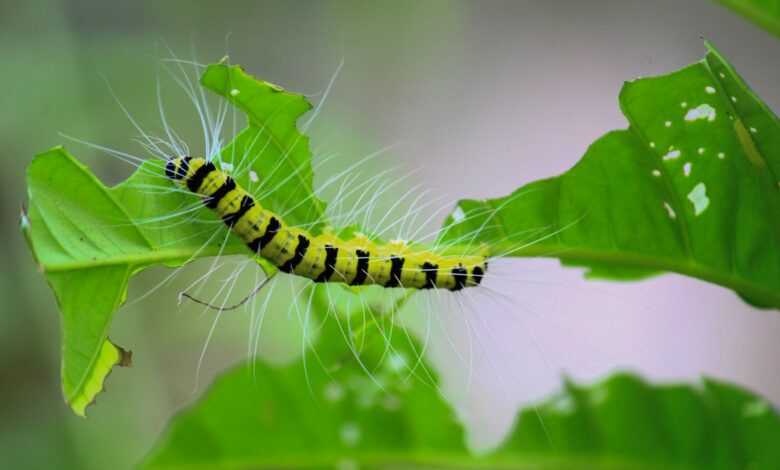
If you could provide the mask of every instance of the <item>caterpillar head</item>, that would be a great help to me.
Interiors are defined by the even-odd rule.
[[[165,168],[165,174],[167,178],[176,181],[181,180],[186,177],[189,167],[189,163],[193,158],[189,156],[183,156],[167,161]]]

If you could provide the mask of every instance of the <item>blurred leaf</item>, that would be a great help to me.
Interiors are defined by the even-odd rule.
[[[77,414],[83,415],[85,407],[94,400],[112,366],[121,360],[121,351],[106,339],[113,315],[124,301],[130,277],[144,268],[155,265],[179,266],[198,257],[249,253],[243,243],[224,228],[219,220],[192,195],[174,191],[173,185],[164,178],[163,161],[149,160],[127,180],[115,188],[108,188],[61,147],[36,156],[28,169],[29,212],[23,219],[23,230],[38,263],[56,296],[62,316],[62,382],[65,399]],[[234,101],[250,115],[250,126],[239,136],[234,145],[223,149],[222,162],[232,162],[240,156],[244,171],[235,176],[246,186],[251,186],[249,170],[254,171],[272,191],[264,192],[262,202],[286,214],[291,223],[309,222],[321,218],[325,206],[312,192],[309,141],[296,130],[296,119],[311,108],[302,96],[285,92],[278,87],[252,78],[236,68],[219,64],[208,67],[203,77],[204,84]],[[271,144],[254,147],[248,139]]]
[[[737,387],[707,379],[700,388],[683,385],[653,386],[630,374],[618,374],[590,387],[567,383],[563,391],[540,404],[521,411],[513,432],[499,448],[482,457],[473,456],[465,446],[462,427],[431,381],[409,377],[418,352],[396,342],[385,355],[381,343],[361,352],[362,368],[352,361],[338,361],[331,348],[338,331],[322,332],[326,345],[308,354],[308,361],[277,370],[259,362],[239,367],[219,378],[198,403],[174,417],[143,466],[150,469],[349,468],[437,468],[684,469],[768,469],[780,466],[780,418],[766,401]]]
[[[776,0],[716,0],[721,4],[733,10],[768,31],[780,37],[780,1]]]
[[[574,167],[560,176],[531,183],[507,197],[485,201],[463,200],[448,219],[443,241],[488,245],[492,256],[537,256],[558,257],[563,264],[589,267],[589,276],[613,279],[636,279],[669,270],[732,288],[755,306],[780,307],[780,122],[712,46],[703,60],[671,74],[626,83],[620,95],[620,105],[631,126],[626,130],[613,131],[597,140]]]
[[[569,464],[559,464],[559,468],[644,468],[771,469],[780,466],[780,450],[775,444],[780,438],[780,416],[767,401],[737,386],[707,378],[698,386],[678,384],[652,386],[633,374],[619,373],[591,386],[583,387],[567,382],[562,392],[537,406],[521,411],[514,430],[498,451],[491,457],[500,462],[510,462],[519,456],[546,455],[554,459],[569,460]]]

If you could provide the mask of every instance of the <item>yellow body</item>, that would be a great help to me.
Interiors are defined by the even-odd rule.
[[[416,251],[401,242],[378,245],[364,236],[357,236],[348,240],[342,240],[330,234],[315,236],[304,230],[286,226],[280,216],[264,208],[226,174],[205,159],[183,157],[169,162],[166,168],[166,175],[179,184],[204,197],[204,203],[215,211],[225,222],[252,250],[284,271],[309,278],[318,282],[341,282],[353,285],[375,284],[387,287],[459,289],[478,285],[487,270],[487,260],[483,256],[451,255],[447,256],[427,251]]]

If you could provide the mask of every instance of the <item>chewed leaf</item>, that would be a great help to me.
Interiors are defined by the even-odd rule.
[[[151,228],[138,223],[131,215],[154,206],[160,199],[152,200],[147,192],[134,199],[124,197],[123,187],[108,189],[61,147],[35,157],[29,168],[27,178],[30,206],[23,229],[36,259],[56,296],[62,317],[62,383],[65,399],[77,414],[84,414],[84,408],[93,401],[112,365],[119,361],[118,350],[106,340],[114,313],[125,300],[129,278],[136,272],[153,264],[179,265],[196,253],[196,247],[189,244],[188,233],[178,233],[182,243],[162,243]],[[202,256],[218,253],[219,247],[206,245],[201,252]],[[232,248],[241,244],[229,244],[225,251],[230,252]]]
[[[102,388],[103,381],[117,360],[118,351],[107,339],[113,314],[124,302],[130,276],[152,265],[179,266],[196,258],[218,255],[248,254],[246,246],[219,224],[196,224],[194,216],[210,221],[214,216],[191,195],[173,191],[148,191],[169,183],[164,176],[164,161],[148,160],[127,180],[113,189],[106,187],[88,170],[62,148],[56,148],[35,157],[28,170],[29,210],[23,217],[22,228],[39,265],[56,296],[62,317],[62,384],[65,398],[77,414],[81,414]],[[209,67],[203,78],[204,83],[218,86],[219,71],[230,71],[231,86],[226,95],[249,114],[251,124],[239,137],[234,145],[245,145],[247,136],[256,135],[272,143],[263,148],[243,147],[239,156],[231,145],[223,150],[223,157],[239,157],[264,177],[263,183],[274,190],[264,194],[263,203],[291,213],[295,222],[321,220],[325,205],[312,193],[309,142],[296,129],[296,120],[311,107],[303,97],[282,91],[232,68],[217,65]],[[236,101],[235,96],[255,97],[249,100]],[[194,207],[185,213],[181,208]]]
[[[123,366],[130,366],[131,353],[123,350],[106,339],[101,347],[90,375],[86,377],[83,387],[80,388],[81,392],[75,396],[67,397],[69,403],[76,414],[80,416],[85,416],[85,408],[94,401],[96,396],[103,390],[103,382],[114,366],[118,365]]]
[[[114,262],[132,253],[145,253],[151,250],[150,242],[129,221],[129,217],[94,177],[60,148],[36,157],[28,170],[28,182],[30,206],[24,230],[36,258],[54,292],[61,310],[63,335],[62,384],[66,401],[70,403],[76,413],[83,415],[85,407],[100,389],[104,378],[116,360],[111,355],[111,348],[106,349],[107,339],[107,328],[113,313],[123,301],[132,267],[126,262]],[[109,225],[116,225],[116,230],[95,230]]]
[[[234,105],[246,113],[250,124],[221,153],[221,161],[230,162],[237,168],[251,168],[251,172],[245,172],[239,179],[244,188],[256,195],[264,206],[282,215],[289,224],[306,224],[316,232],[324,224],[325,204],[313,193],[313,174],[309,144],[309,138],[298,130],[296,123],[299,117],[311,109],[311,104],[301,95],[285,91],[281,87],[252,77],[237,66],[215,64],[207,67],[201,79],[202,85],[227,99]]]
[[[463,200],[448,221],[447,240],[467,239],[490,246],[491,255],[558,257],[564,264],[589,267],[591,276],[619,279],[635,279],[669,270],[729,287],[757,306],[780,308],[780,124],[776,116],[759,100],[721,55],[711,47],[705,59],[672,74],[628,82],[620,94],[620,105],[630,124],[629,129],[611,132],[596,141],[576,165],[561,176],[532,183],[503,198],[483,201]]]

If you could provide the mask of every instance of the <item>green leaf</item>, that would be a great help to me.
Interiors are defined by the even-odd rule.
[[[56,296],[62,316],[62,383],[65,399],[77,414],[83,415],[85,407],[94,400],[112,366],[122,361],[122,352],[108,341],[108,334],[113,314],[124,302],[130,277],[144,268],[155,265],[178,266],[199,257],[249,253],[243,243],[224,228],[210,211],[202,207],[193,195],[173,191],[173,185],[164,178],[163,162],[156,160],[147,161],[126,181],[114,188],[108,188],[61,147],[36,156],[28,169],[29,212],[24,218],[22,227],[35,258]],[[302,96],[285,92],[276,86],[254,79],[234,67],[214,64],[203,75],[204,84],[234,101],[250,115],[250,126],[229,146],[222,150],[222,161],[251,163],[251,170],[263,177],[263,183],[276,190],[263,192],[262,203],[284,214],[295,224],[322,219],[324,204],[313,194],[311,180],[311,156],[308,149],[308,140],[297,131],[295,120],[311,108]],[[271,143],[261,147],[251,146],[252,135]],[[250,188],[249,171],[244,171],[238,180]]]
[[[61,147],[36,156],[28,169],[27,179],[30,206],[23,228],[35,257],[56,296],[62,317],[62,383],[65,399],[77,414],[83,415],[85,406],[93,401],[112,365],[120,362],[118,351],[107,339],[113,314],[125,300],[129,278],[139,270],[155,264],[178,265],[192,257],[214,255],[220,251],[219,241],[203,244],[209,237],[201,232],[200,239],[193,237],[192,224],[178,224],[176,230],[161,230],[153,224],[139,223],[147,214],[169,215],[180,207],[184,197],[179,193],[156,195],[141,191],[130,192],[127,187],[153,178],[140,170],[124,184],[114,189],[107,188],[91,173]],[[239,242],[230,242],[225,248],[224,253],[234,253],[243,248]]]
[[[240,181],[246,189],[257,195],[266,207],[284,216],[288,224],[306,224],[308,229],[318,231],[325,222],[325,205],[314,193],[309,138],[300,132],[296,125],[297,119],[311,109],[311,105],[302,95],[288,92],[278,86],[252,77],[236,65],[216,64],[207,67],[201,79],[202,85],[227,99],[234,105],[246,113],[249,119],[249,126],[236,137],[221,153],[222,160],[234,164],[237,168],[246,166],[248,159],[259,180],[256,184],[250,181],[245,173]]]
[[[589,276],[616,279],[635,279],[670,270],[731,288],[755,305],[780,308],[780,122],[712,46],[704,60],[671,74],[626,83],[620,94],[620,105],[631,126],[626,130],[613,131],[598,139],[572,169],[557,177],[531,183],[507,197],[483,201],[463,200],[448,221],[442,239],[446,242],[468,240],[488,247],[492,256],[543,256],[559,258],[564,264],[589,267]]]
[[[398,344],[385,356],[381,347],[366,348],[360,357],[374,381],[353,362],[334,361],[333,337],[339,334],[332,331],[321,333],[327,343],[317,356],[311,351],[307,362],[279,369],[258,362],[239,367],[219,378],[196,404],[173,418],[143,466],[150,469],[339,468],[435,468],[686,469],[775,469],[780,462],[780,417],[766,401],[737,387],[708,379],[699,388],[683,385],[652,386],[632,374],[618,374],[588,388],[567,382],[563,391],[539,404],[520,411],[514,430],[498,448],[484,456],[473,456],[464,444],[465,432],[432,383],[409,377],[409,366],[416,356]]]
[[[780,437],[780,416],[767,401],[734,385],[707,378],[698,386],[677,384],[665,385],[650,385],[635,375],[620,373],[592,386],[584,387],[567,382],[562,392],[537,406],[521,411],[513,432],[493,457],[499,462],[510,462],[518,456],[541,455],[571,461],[560,468],[646,468],[771,469],[780,465],[780,450],[774,444]]]
[[[776,0],[716,0],[721,4],[731,9],[760,26],[766,30],[780,37],[780,3]]]
[[[103,344],[98,354],[91,372],[83,386],[83,392],[74,396],[70,402],[72,408],[76,414],[83,417],[85,413],[86,408],[103,389],[103,381],[115,365],[130,366],[131,353],[127,352],[107,340]]]

